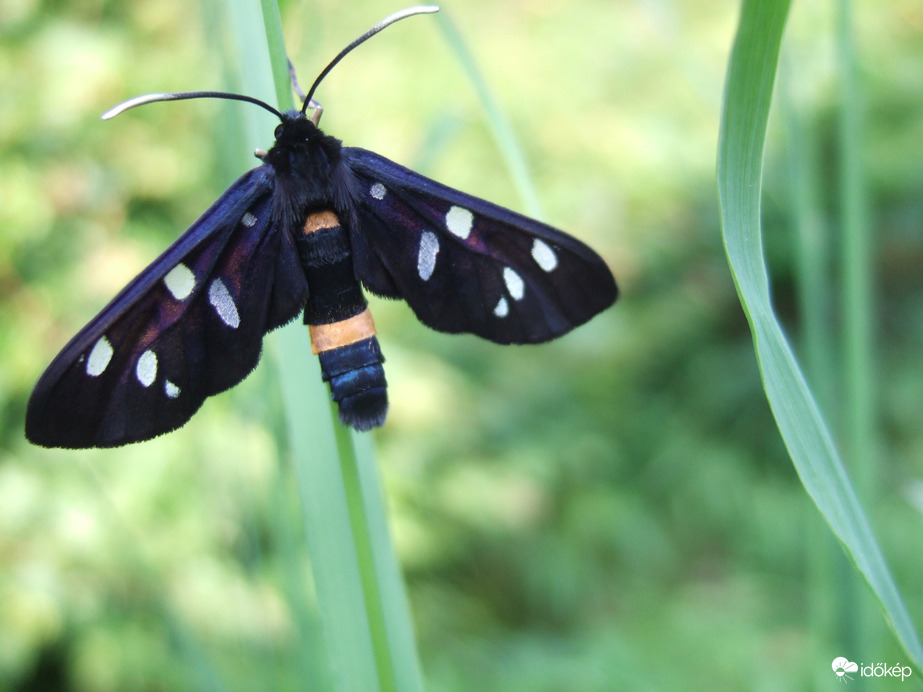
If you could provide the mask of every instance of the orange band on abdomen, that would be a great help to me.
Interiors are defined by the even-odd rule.
[[[335,228],[341,225],[338,218],[333,212],[327,210],[313,213],[307,217],[304,226],[304,231],[306,235],[324,229]]]
[[[329,324],[319,325],[309,325],[309,329],[313,353],[317,354],[357,342],[373,336],[377,333],[370,310],[367,307],[364,311],[348,319]]]

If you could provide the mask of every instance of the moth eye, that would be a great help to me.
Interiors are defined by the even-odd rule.
[[[274,130],[274,136],[277,140],[281,135],[283,130],[283,125],[280,123]]]

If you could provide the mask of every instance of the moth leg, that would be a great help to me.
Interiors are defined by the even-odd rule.
[[[293,64],[289,58],[288,63],[290,80],[294,90],[304,104],[307,96],[301,87],[298,81]],[[312,98],[306,107],[313,109],[311,119],[312,123],[317,127],[323,110],[321,105]]]
[[[308,106],[313,109],[311,117],[311,122],[316,126],[318,126],[321,115],[323,111],[323,108],[321,104],[317,102],[312,98]]]

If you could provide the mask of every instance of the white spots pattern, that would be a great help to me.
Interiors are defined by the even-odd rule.
[[[534,241],[531,253],[533,258],[542,270],[546,272],[550,272],[555,269],[558,263],[557,257],[553,250],[544,242],[537,238]]]
[[[220,278],[216,278],[211,284],[209,288],[209,301],[216,311],[221,320],[228,326],[235,329],[240,325],[240,317],[233,299],[225,285]]]
[[[420,278],[424,281],[428,281],[432,275],[435,269],[436,259],[440,249],[437,236],[433,233],[425,230],[421,236],[418,257],[418,263],[417,267]]]
[[[470,234],[473,224],[473,214],[469,210],[456,206],[452,206],[446,214],[446,225],[449,231],[461,239],[467,239]]]
[[[387,191],[384,185],[378,182],[376,182],[371,186],[370,191],[371,196],[378,200],[382,200],[386,196]]]
[[[250,212],[246,212],[241,219],[241,224],[247,228],[251,228],[257,221],[257,217]]]
[[[148,387],[155,381],[157,373],[157,358],[153,351],[147,350],[139,357],[136,367],[136,376],[138,380],[144,387]]]
[[[185,300],[190,294],[195,286],[195,277],[192,271],[185,265],[180,263],[164,276],[163,281],[167,288],[176,300]]]
[[[181,389],[177,385],[170,381],[166,380],[164,385],[165,393],[170,399],[175,399],[180,395]]]
[[[502,318],[507,316],[509,313],[509,306],[507,301],[505,297],[501,297],[494,309],[495,316]]]
[[[93,347],[86,361],[86,372],[89,376],[96,377],[103,373],[107,367],[113,355],[113,348],[105,336],[102,336]]]
[[[522,299],[524,294],[524,283],[521,277],[512,269],[506,266],[503,271],[503,278],[507,289],[510,295],[513,299],[518,301]]]

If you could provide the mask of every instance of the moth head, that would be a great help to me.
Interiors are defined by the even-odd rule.
[[[300,111],[290,110],[280,114],[280,122],[274,130],[274,136],[277,144],[289,146],[294,146],[315,140],[322,135],[316,124]]]
[[[275,142],[272,148],[260,158],[282,174],[289,174],[297,170],[302,172],[320,166],[319,170],[308,171],[314,174],[323,174],[328,166],[335,162],[340,146],[338,141],[323,134],[312,120],[300,111],[292,110],[280,114],[280,122],[274,130]]]

